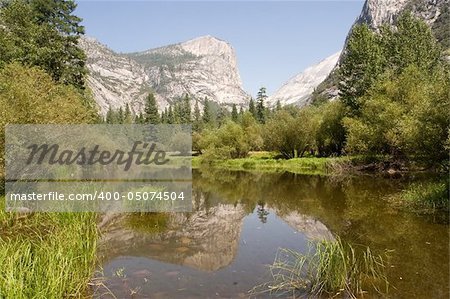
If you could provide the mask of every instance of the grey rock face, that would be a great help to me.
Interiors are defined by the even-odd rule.
[[[317,64],[307,68],[301,73],[293,77],[287,82],[269,98],[269,103],[274,106],[278,100],[283,105],[287,105],[291,104],[299,106],[304,106],[308,104],[314,90],[330,73],[334,68],[340,55],[339,51]]]
[[[233,104],[244,105],[248,100],[249,96],[242,88],[242,84],[239,74],[234,49],[226,42],[210,36],[204,36],[182,43],[136,53],[124,54],[118,54],[91,38],[83,38],[80,43],[87,55],[87,65],[90,72],[88,83],[103,114],[105,114],[109,106],[117,108],[128,103],[134,112],[142,111],[145,97],[152,89],[155,93],[158,103],[161,109],[169,105],[171,101],[186,94],[198,99],[202,99],[206,97],[210,100],[222,104],[229,105]]]
[[[416,16],[422,19],[430,25],[434,23],[445,5],[449,6],[449,0],[374,0],[366,0],[361,14],[356,22],[357,24],[362,23],[368,24],[372,29],[378,29],[383,24],[393,24],[398,16],[405,11],[410,11]]]

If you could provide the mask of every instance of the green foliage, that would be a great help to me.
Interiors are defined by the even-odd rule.
[[[389,26],[382,27],[379,34],[374,32],[365,25],[358,25],[353,28],[348,41],[346,51],[339,70],[339,93],[342,101],[349,109],[350,115],[358,115],[362,104],[363,97],[366,93],[386,71],[393,71],[397,74],[402,73],[409,65],[414,65],[423,70],[431,72],[439,65],[441,50],[430,29],[427,24],[407,13],[399,18],[395,27]]]
[[[445,179],[437,182],[425,183],[415,183],[410,186],[400,194],[400,198],[404,201],[409,208],[415,211],[422,213],[432,213],[438,211],[443,211],[448,213],[450,209],[449,204],[449,200],[450,196],[449,191],[449,179]]]
[[[88,284],[93,277],[95,268],[98,233],[97,228],[97,217],[95,213],[39,213],[21,214],[14,212],[6,212],[4,205],[5,199],[0,196],[0,229],[2,233],[0,237],[0,298],[54,298],[81,297],[87,292]]]
[[[84,28],[80,25],[81,19],[73,15],[76,5],[72,0],[55,1],[49,0],[14,0],[3,2],[0,11],[0,68],[13,60],[29,66],[38,66],[50,74],[55,81],[66,84],[70,84],[80,89],[84,89],[85,77],[87,72],[85,66],[85,53],[77,46],[79,36],[84,33]]]
[[[334,102],[326,103],[319,107],[320,121],[316,135],[316,143],[319,156],[341,155],[344,146],[346,133],[342,123],[342,121],[345,115],[345,106],[339,101],[332,101]]]
[[[313,149],[315,145],[315,136],[319,123],[319,119],[316,115],[316,107],[309,107],[298,110],[294,116],[286,110],[282,110],[278,112],[269,120],[264,128],[264,141],[266,149],[280,152],[283,157],[290,159],[290,158],[301,157],[309,150]]]
[[[404,69],[413,64],[422,70],[424,70],[432,72],[439,63],[441,49],[431,31],[430,27],[424,22],[408,13],[400,16],[395,27],[386,27],[382,28],[381,37],[384,55],[387,62],[386,68],[393,70],[398,74],[403,72]]]
[[[217,159],[242,158],[246,156],[251,149],[257,145],[256,143],[261,139],[258,135],[257,125],[252,117],[250,115],[245,117],[242,126],[232,121],[228,121],[222,126],[216,129],[207,129],[202,132],[202,134],[197,143],[199,148],[202,153],[204,158],[208,160]]]
[[[233,104],[232,107],[231,115],[231,119],[235,122],[239,121],[238,120],[238,113],[236,105],[237,104]]]
[[[450,106],[448,92],[450,85],[448,71],[442,69],[431,75],[415,66],[410,66],[399,76],[387,76],[368,92],[362,108],[360,117],[344,119],[344,124],[348,134],[346,150],[352,153],[376,153],[389,154],[398,157],[406,156],[411,159],[422,159],[431,164],[443,161],[448,157],[445,145],[450,127],[448,113]]]
[[[211,124],[212,122],[212,114],[211,110],[210,103],[206,97],[204,100],[203,112],[202,119],[202,120],[204,124]]]
[[[95,110],[86,106],[87,99],[82,96],[74,87],[55,83],[49,75],[43,71],[35,67],[31,68],[24,67],[17,63],[5,65],[0,71],[0,107],[2,107],[0,114],[0,157],[3,157],[4,137],[4,129],[6,124],[21,124],[25,123],[30,124],[69,124],[92,123],[98,120],[97,114]]]
[[[386,63],[381,44],[381,40],[379,36],[371,30],[366,24],[356,26],[352,29],[339,71],[339,94],[341,99],[346,106],[350,107],[350,111],[357,113],[361,105],[359,99],[376,80],[383,70]]]
[[[257,104],[256,105],[256,119],[257,119],[259,123],[265,123],[266,117],[266,110],[264,102],[267,98],[266,92],[266,88],[265,87],[261,87],[258,92],[256,100]]]
[[[133,116],[132,114],[128,103],[126,103],[124,113],[124,118],[123,123],[125,124],[129,124],[133,123]]]
[[[254,100],[252,99],[254,98],[250,98],[249,104],[249,108],[248,110],[252,115],[256,120],[257,118],[257,113]]]
[[[146,99],[144,111],[144,115],[145,121],[146,123],[155,124],[159,124],[161,120],[159,115],[158,108],[155,97],[153,93],[150,93],[147,97]]]
[[[194,111],[192,128],[194,132],[198,132],[201,130],[202,126],[200,111],[199,106],[198,100],[195,101]]]

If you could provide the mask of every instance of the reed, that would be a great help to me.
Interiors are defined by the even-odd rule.
[[[31,213],[21,214],[4,211],[4,198],[0,198],[0,254],[0,298],[65,298],[69,297],[82,298],[88,296],[88,285],[95,269],[96,251],[98,233],[96,225],[96,213]]]
[[[385,273],[386,264],[383,257],[379,255],[374,255],[368,247],[363,250],[358,251],[350,244],[343,242],[339,237],[332,241],[323,241],[316,243],[310,243],[309,250],[306,255],[290,249],[280,249],[273,264],[270,266],[271,280],[254,288],[250,292],[254,294],[268,292],[280,295],[290,294],[293,298],[302,297],[333,297],[356,298],[368,292],[375,292],[381,294],[387,294],[389,285]]]

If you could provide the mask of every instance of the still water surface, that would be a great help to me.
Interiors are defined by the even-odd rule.
[[[449,244],[448,215],[428,217],[400,211],[387,202],[387,198],[399,191],[412,181],[425,178],[385,178],[364,176],[342,179],[285,173],[279,174],[195,170],[193,174],[193,188],[194,208],[192,213],[132,215],[122,215],[113,219],[105,226],[100,247],[101,257],[100,276],[104,277],[104,286],[95,291],[95,298],[188,298],[249,298],[249,289],[268,280],[268,265],[272,263],[279,248],[288,248],[306,252],[310,240],[332,239],[336,235],[349,242],[368,246],[378,254],[388,250],[390,255],[388,274],[391,286],[389,298],[449,298]]]

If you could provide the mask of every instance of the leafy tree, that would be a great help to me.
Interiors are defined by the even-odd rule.
[[[360,100],[361,98],[383,72],[386,64],[382,46],[380,36],[373,32],[366,24],[354,26],[350,34],[342,61],[339,68],[339,75],[340,79],[338,84],[340,97],[344,104],[349,107],[351,113],[358,114],[361,105]]]
[[[240,124],[244,131],[251,151],[257,151],[263,149],[264,141],[262,135],[262,129],[261,125],[257,122],[250,112],[246,112],[242,114]]]
[[[318,107],[319,111],[320,123],[317,130],[316,139],[317,149],[320,156],[340,155],[343,150],[345,142],[346,132],[343,126],[342,121],[345,115],[345,106],[339,101],[333,101]]]
[[[75,1],[69,0],[55,1],[51,0],[14,0],[2,2],[0,9],[0,67],[11,61],[17,61],[25,65],[40,67],[50,74],[55,81],[66,84],[70,84],[80,89],[84,89],[86,72],[85,63],[85,54],[78,46],[78,39],[84,32],[84,28],[80,25],[81,19],[72,14],[76,7]]]
[[[147,97],[146,99],[144,111],[144,115],[145,121],[146,123],[155,124],[159,124],[160,122],[160,118],[157,105],[156,100],[153,93],[150,93]]]
[[[66,124],[97,123],[99,120],[96,110],[88,107],[84,104],[84,98],[74,87],[55,83],[49,75],[37,67],[27,68],[17,63],[13,63],[4,66],[0,71],[0,107],[3,107],[0,111],[0,157],[3,157],[4,143],[4,132],[5,125],[10,123],[47,124]]]
[[[372,31],[365,25],[359,25],[354,27],[349,38],[343,60],[339,70],[339,93],[342,100],[349,109],[350,115],[358,115],[365,94],[386,71],[392,70],[398,75],[411,65],[415,65],[420,68],[432,72],[440,65],[441,50],[428,25],[408,12],[400,16],[395,26],[383,26],[379,34]]]
[[[298,140],[297,135],[294,124],[295,124],[295,118],[291,114],[286,111],[282,110],[275,115],[272,119],[267,122],[265,126],[264,143],[266,149],[273,151],[277,151],[284,157],[288,159],[296,157],[296,152],[297,144]]]
[[[387,64],[387,69],[393,69],[398,75],[410,65],[415,65],[421,69],[431,71],[439,64],[441,50],[436,40],[431,31],[430,27],[423,21],[415,17],[411,13],[406,13],[401,15],[397,22],[396,27],[385,27],[382,33],[382,38]]]
[[[388,74],[370,90],[362,108],[361,116],[356,118],[344,118],[344,125],[348,133],[346,150],[351,153],[360,153],[387,154],[399,159],[407,158],[424,160],[429,164],[435,164],[449,158],[445,143],[448,138],[450,127],[448,115],[450,108],[448,93],[450,82],[448,69],[437,70],[432,74],[412,64],[399,75],[392,73]]]
[[[315,139],[319,121],[317,114],[316,108],[312,107],[308,108],[303,108],[297,111],[295,115],[286,110],[282,110],[278,112],[269,120],[265,126],[264,137],[264,144],[267,149],[277,151],[284,157],[288,159],[297,157],[301,157],[309,150],[313,150],[315,147]]]
[[[249,139],[242,127],[234,122],[228,121],[222,127],[215,129],[208,129],[204,130],[198,142],[198,145],[205,159],[218,159],[239,158],[246,157],[250,149]]]

